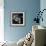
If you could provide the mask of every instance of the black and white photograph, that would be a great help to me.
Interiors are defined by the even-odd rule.
[[[24,25],[25,17],[24,12],[12,12],[11,15],[11,24],[13,25],[20,26]]]

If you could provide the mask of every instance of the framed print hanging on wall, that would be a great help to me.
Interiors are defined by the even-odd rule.
[[[24,26],[25,24],[25,16],[24,12],[11,12],[11,25],[16,26]]]

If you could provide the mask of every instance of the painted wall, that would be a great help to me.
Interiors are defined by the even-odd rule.
[[[46,10],[44,11],[42,17],[43,15],[43,23],[41,20],[40,25],[41,25],[46,27]],[[40,3],[40,7],[41,11],[44,9],[46,9],[46,0],[41,0]]]
[[[4,36],[5,40],[10,41],[17,41],[21,38],[25,36],[29,31],[31,31],[33,23],[34,25],[35,23],[33,21],[34,17],[38,16],[36,15],[36,11],[37,13],[40,9],[40,0],[4,0],[4,21],[5,19],[4,24]],[[14,26],[14,27],[10,25],[10,20],[11,12],[13,12],[14,11],[24,11],[25,13],[25,17],[26,15],[25,19],[26,19],[25,21],[26,23],[25,22],[26,25],[22,27],[18,27]]]

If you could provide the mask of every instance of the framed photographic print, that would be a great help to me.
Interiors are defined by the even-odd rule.
[[[16,26],[24,26],[25,24],[25,16],[24,12],[11,12],[11,25]]]

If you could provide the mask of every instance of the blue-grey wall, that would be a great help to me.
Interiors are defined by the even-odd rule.
[[[42,18],[43,16],[43,21],[44,22],[40,21],[40,25],[45,26],[46,28],[46,10],[43,12]],[[41,10],[46,9],[46,4],[46,0],[41,0],[40,3],[40,10],[43,11]]]
[[[4,0],[4,36],[5,40],[10,41],[17,41],[21,38],[25,36],[30,30],[31,32],[32,26],[32,24],[36,24],[33,22],[34,17],[38,16],[36,14],[36,12],[38,12],[40,8],[40,0]],[[14,11],[22,11],[20,12],[24,11],[25,13],[25,17],[26,15],[25,19],[26,25],[22,27],[21,26],[19,27],[14,26],[14,27],[10,25],[10,20],[11,12],[13,12]]]

